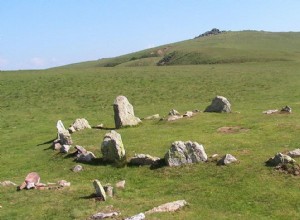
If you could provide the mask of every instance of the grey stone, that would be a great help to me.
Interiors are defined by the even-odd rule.
[[[94,180],[93,185],[95,189],[96,193],[96,197],[100,197],[101,198],[105,201],[106,201],[106,194],[104,189],[99,180]]]
[[[187,206],[187,202],[184,200],[179,200],[177,201],[176,201],[164,204],[154,208],[150,210],[145,212],[145,214],[148,214],[162,212],[173,212],[185,206],[186,204]]]
[[[113,185],[112,187],[109,183],[108,185],[106,185],[103,187],[105,192],[106,192],[106,195],[110,197],[113,197],[114,192],[113,191]]]
[[[127,181],[123,180],[121,181],[120,181],[116,183],[116,187],[119,188],[124,189],[125,187],[126,182]]]
[[[73,141],[72,140],[71,135],[68,130],[65,130],[59,133],[58,134],[58,138],[61,144],[64,145],[72,145]]]
[[[189,141],[185,142],[181,141],[177,141],[173,143],[172,143],[171,147],[165,155],[165,160],[167,165],[172,166],[179,166],[185,164],[189,164],[194,163],[203,162],[207,161],[207,156],[205,152],[204,147],[196,142]]]
[[[152,155],[144,154],[135,154],[134,157],[132,157],[129,161],[130,164],[133,165],[151,165],[155,163],[156,161],[160,160],[160,158],[151,156]]]
[[[269,159],[266,163],[271,166],[278,166],[280,164],[290,164],[288,163],[292,164],[297,162],[289,156],[281,153],[276,153],[274,157]]]
[[[218,162],[218,165],[227,165],[238,161],[235,157],[230,154],[227,154],[221,158]]]
[[[139,118],[134,115],[134,113],[133,106],[129,103],[128,99],[124,96],[118,96],[115,100],[113,105],[114,111],[114,116],[115,124],[116,128],[120,128],[126,126],[133,126],[138,125],[141,121]]]
[[[84,118],[79,118],[78,120],[77,118],[69,128],[68,130],[72,133],[74,133],[74,132],[82,130],[88,128],[86,129],[91,129],[91,127],[88,121]]]
[[[168,114],[170,116],[174,116],[175,115],[180,116],[180,114],[177,110],[173,109],[171,109]]]
[[[77,145],[76,144],[75,149],[76,149],[78,154],[83,154],[87,152],[87,151],[84,147]]]
[[[211,105],[206,108],[204,112],[215,112],[220,113],[224,112],[229,113],[231,112],[231,105],[229,101],[225,97],[221,96],[216,96],[212,101]]]
[[[183,118],[183,116],[179,115],[170,115],[167,119],[167,121],[173,121]]]
[[[160,115],[159,114],[155,114],[155,115],[148,116],[143,119],[145,120],[151,120],[160,119]]]
[[[271,114],[278,113],[279,110],[277,109],[272,109],[264,111],[261,113],[266,114]]]
[[[292,151],[289,151],[287,155],[291,157],[291,158],[295,158],[300,157],[300,149],[299,148]]]
[[[104,161],[114,162],[121,161],[125,159],[125,149],[120,134],[113,130],[110,132],[105,134],[101,147],[101,153],[102,151]]]
[[[120,213],[116,212],[105,213],[100,212],[95,214],[90,217],[92,219],[98,219],[111,218],[115,216],[118,216],[119,214]]]
[[[73,167],[72,170],[74,172],[79,172],[83,170],[83,167],[81,165],[77,165]]]
[[[66,130],[61,120],[58,120],[57,123],[57,125],[56,125],[58,133],[60,133]]]
[[[77,159],[75,159],[79,162],[90,162],[97,157],[91,152],[89,151],[85,152],[87,153],[82,153],[77,155]]]
[[[57,182],[58,185],[62,187],[70,187],[71,183],[66,181],[67,180],[61,180]]]
[[[54,141],[52,145],[54,150],[59,150],[63,147],[62,146],[60,142],[60,139],[59,141],[58,139]]]
[[[63,144],[65,145],[62,145],[61,149],[60,147],[60,152],[63,153],[68,153],[68,151],[69,151],[71,146],[69,145]]]
[[[145,219],[145,214],[144,213],[140,213],[138,214],[127,218],[124,220],[141,220]]]

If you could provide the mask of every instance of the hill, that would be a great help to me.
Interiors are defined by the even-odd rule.
[[[92,67],[106,67],[125,66],[129,67],[140,66],[188,65],[207,64],[233,63],[256,62],[282,61],[291,60],[300,60],[300,32],[275,32],[253,31],[240,31],[236,32],[230,31],[225,32],[217,32],[218,34],[204,34],[192,39],[180,42],[165,45],[124,55],[112,58],[108,58],[87,62],[68,65],[63,67],[79,68]]]

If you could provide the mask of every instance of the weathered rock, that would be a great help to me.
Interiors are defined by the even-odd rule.
[[[295,158],[300,157],[300,149],[299,148],[292,151],[290,151],[286,154],[292,158]]]
[[[71,170],[74,172],[79,172],[83,170],[83,167],[81,165],[78,165],[74,166]]]
[[[187,202],[184,200],[179,200],[177,201],[176,201],[164,204],[154,208],[150,210],[145,212],[145,214],[148,214],[160,212],[173,212],[185,206],[186,204],[187,206]]]
[[[69,150],[71,146],[69,145],[63,144],[65,145],[62,145],[61,149],[60,147],[60,152],[63,153],[68,153]]]
[[[138,214],[127,218],[124,220],[141,220],[145,219],[145,214],[144,213],[140,213]]]
[[[61,180],[57,182],[58,185],[62,187],[70,187],[71,183],[66,181],[67,180]]]
[[[76,160],[79,162],[90,162],[97,157],[91,152],[89,151],[85,152],[87,153],[82,153],[77,155],[76,158],[77,156]]]
[[[272,110],[268,110],[261,112],[264,114],[273,114],[278,113],[279,110],[277,109],[270,109]]]
[[[160,119],[160,115],[159,114],[155,114],[155,115],[148,116],[143,119],[145,120],[151,120]]]
[[[105,201],[106,201],[106,194],[104,189],[99,180],[94,180],[93,185],[95,189],[96,193],[96,197],[100,197],[101,198]]]
[[[217,163],[219,165],[227,165],[238,161],[235,157],[230,154],[227,154],[221,158]]]
[[[103,160],[105,161],[114,162],[121,161],[125,159],[125,150],[124,146],[122,142],[121,135],[115,131],[113,130],[110,132],[105,134],[101,147],[101,151],[103,155]]]
[[[83,154],[87,152],[87,151],[84,147],[77,145],[75,147],[76,151],[77,149],[77,154]]]
[[[160,160],[160,158],[151,156],[152,155],[144,154],[135,154],[135,156],[130,159],[129,163],[132,165],[138,165],[136,166],[145,165],[151,165],[155,163],[156,161]]]
[[[68,128],[69,132],[74,133],[74,132],[86,129],[86,128],[91,129],[91,127],[88,121],[84,118],[79,118],[81,119],[76,119],[73,123],[69,128],[69,130]]]
[[[105,192],[106,192],[106,195],[110,197],[113,197],[113,186],[112,186],[109,184],[108,184],[103,187]]]
[[[168,121],[173,121],[183,118],[183,116],[179,115],[172,115],[168,117],[167,120]]]
[[[191,111],[187,111],[187,112],[183,114],[183,117],[191,117],[195,114]]]
[[[115,99],[113,107],[114,109],[114,116],[115,124],[116,128],[120,128],[126,126],[134,126],[140,123],[141,121],[139,118],[134,115],[134,113],[133,106],[129,103],[128,99],[124,96],[119,96]]]
[[[57,125],[56,125],[58,133],[60,133],[66,130],[61,120],[58,120],[57,123]]]
[[[231,105],[229,101],[225,97],[221,96],[216,96],[212,101],[211,105],[206,108],[204,112],[215,112],[220,113],[224,112],[229,113],[231,112]]]
[[[0,185],[3,186],[16,186],[16,184],[10,181],[6,180],[7,181],[0,182]]]
[[[177,110],[173,109],[171,109],[168,114],[170,116],[174,116],[175,115],[180,116],[180,114]]]
[[[277,153],[273,158],[271,158],[267,161],[266,162],[267,165],[274,166],[278,166],[280,164],[290,164],[288,163],[292,164],[297,162],[289,156],[281,153]]]
[[[286,106],[281,109],[281,113],[292,113],[292,108],[288,106]]]
[[[98,219],[111,218],[115,216],[118,216],[119,214],[120,213],[116,212],[105,213],[100,212],[95,214],[90,217],[92,219]]]
[[[60,142],[60,139],[59,141],[58,139],[54,141],[52,145],[54,150],[59,150],[63,147],[62,146]]]
[[[36,184],[38,184],[40,180],[40,178],[39,174],[35,172],[33,172],[29,173],[25,178],[25,181],[20,185],[19,189],[21,190],[25,188],[26,187],[28,189],[34,188]]]
[[[58,132],[59,141],[61,145],[72,145],[73,141],[72,140],[71,135],[68,130],[65,130],[63,131],[59,133]]]
[[[120,181],[116,183],[116,187],[119,188],[124,189],[125,188],[125,184],[126,182],[127,181],[124,180]]]
[[[169,150],[165,155],[165,160],[167,165],[172,166],[179,166],[183,164],[187,164],[194,163],[203,162],[207,161],[207,156],[205,152],[204,147],[196,142],[189,141],[185,142],[181,141],[177,141],[173,143],[172,144]]]

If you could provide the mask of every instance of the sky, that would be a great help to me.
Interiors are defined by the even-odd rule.
[[[0,0],[0,70],[43,69],[68,64],[117,56],[170,43],[191,39],[213,28],[230,31],[251,30],[260,30],[276,32],[300,31],[300,0],[295,0]]]

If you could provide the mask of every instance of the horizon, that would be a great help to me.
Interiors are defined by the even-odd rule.
[[[215,0],[211,2],[190,0],[184,2],[167,0],[162,2],[146,0],[142,3],[136,0],[130,0],[125,3],[120,0],[99,2],[95,0],[87,2],[80,0],[74,4],[67,0],[60,1],[56,0],[49,2],[43,0],[20,2],[15,0],[9,1],[0,0],[2,6],[0,10],[0,22],[2,29],[0,33],[0,70],[26,70],[43,69],[70,64],[118,56],[171,43],[192,39],[201,34],[214,28],[227,31],[242,31],[247,30],[273,32],[300,32],[296,22],[300,20],[300,16],[297,10],[300,6],[300,2],[293,0],[269,0],[262,2],[258,0],[235,2],[234,0],[222,1]]]

